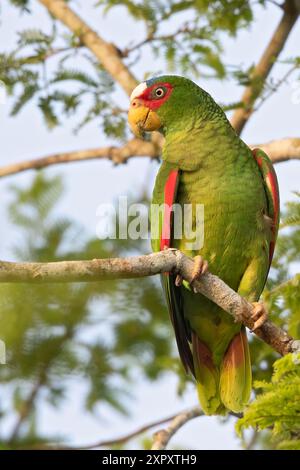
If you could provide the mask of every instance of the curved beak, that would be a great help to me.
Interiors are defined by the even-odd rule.
[[[143,103],[143,101],[135,97],[131,102],[128,114],[128,121],[130,125],[132,132],[138,137],[142,137],[144,131],[150,131],[158,130],[161,126],[161,122],[156,112],[147,107]]]

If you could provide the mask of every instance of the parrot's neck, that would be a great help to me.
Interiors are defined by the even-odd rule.
[[[166,161],[184,171],[194,171],[201,168],[210,169],[210,167],[223,169],[225,167],[235,163],[238,158],[241,163],[249,158],[249,149],[243,141],[239,138],[227,119],[225,115],[219,116],[214,119],[200,121],[192,117],[180,127],[166,129],[165,136],[165,141],[162,158]]]

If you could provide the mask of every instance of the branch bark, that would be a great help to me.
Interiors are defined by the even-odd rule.
[[[169,426],[165,429],[160,430],[154,434],[154,440],[152,445],[151,450],[165,450],[170,440],[179,429],[191,420],[195,418],[203,415],[202,410],[198,407],[196,407],[191,409],[176,416],[172,421]]]
[[[253,148],[260,148],[266,152],[269,156],[274,164],[294,159],[299,161],[300,157],[300,138],[284,138],[286,139],[274,140],[268,143],[255,145],[251,146]]]
[[[47,263],[19,263],[0,261],[0,282],[27,282],[42,283],[65,282],[96,282],[111,279],[125,279],[145,277],[165,272],[179,272],[186,281],[192,282],[194,262],[178,250],[170,249],[164,251],[147,255],[128,258],[96,259],[88,261],[67,261]],[[216,276],[207,272],[199,281],[195,281],[193,285],[199,292],[214,302],[231,315],[235,321],[240,321],[251,330],[253,329],[253,305],[239,295]],[[255,330],[255,334],[268,344],[275,350],[282,355],[292,352],[300,352],[300,341],[295,340],[268,319],[262,327]]]
[[[80,39],[81,43],[90,49],[105,69],[111,76],[124,90],[129,95],[137,84],[137,80],[125,65],[121,58],[117,48],[112,44],[107,42],[84,22],[68,5],[64,0],[39,0],[55,18],[59,20]]]
[[[118,147],[110,146],[84,150],[53,154],[43,157],[8,165],[0,168],[0,178],[31,170],[36,170],[59,164],[64,164],[92,160],[101,160],[106,159],[111,160],[115,165],[125,163],[130,159],[136,157],[148,157],[152,159],[158,159],[161,154],[162,140],[156,139],[150,142],[135,138],[128,141],[124,146]],[[275,140],[264,144],[250,145],[251,148],[262,148],[269,156],[274,164],[294,159],[300,161],[300,138],[284,138],[286,139]]]
[[[245,88],[241,101],[245,105],[241,108],[236,110],[232,117],[231,123],[239,135],[243,130],[254,110],[254,103],[261,93],[264,87],[265,82],[271,71],[278,57],[283,49],[288,38],[299,16],[299,10],[294,0],[286,0],[283,6],[283,15],[269,43],[257,65],[256,65],[251,76],[251,84]]]
[[[105,440],[101,440],[90,444],[79,446],[72,446],[60,444],[50,443],[43,443],[26,446],[23,445],[15,447],[18,449],[31,450],[83,450],[96,449],[102,447],[106,447],[111,448],[112,446],[121,445],[126,443],[130,440],[144,433],[154,427],[159,426],[168,422],[175,419],[178,415],[178,413],[155,421],[154,421],[140,427],[135,430],[120,437]]]
[[[52,165],[91,160],[97,160],[106,159],[110,160],[115,164],[126,163],[130,158],[138,156],[154,158],[158,158],[160,154],[161,148],[153,142],[144,141],[139,139],[131,139],[123,147],[116,147],[110,146],[84,150],[53,154],[40,158],[30,160],[8,165],[4,167],[0,168],[0,177],[3,177],[34,169],[35,170],[45,168]]]

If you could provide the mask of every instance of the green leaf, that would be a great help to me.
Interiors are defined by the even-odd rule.
[[[38,105],[40,109],[41,110],[46,123],[49,129],[51,129],[59,125],[59,120],[54,110],[52,103],[51,97],[45,97],[47,98],[40,97]]]
[[[22,93],[17,99],[11,111],[11,116],[13,116],[17,115],[20,111],[31,99],[38,91],[38,88],[36,84],[29,84],[24,86],[24,89]]]
[[[63,69],[58,71],[57,71],[54,77],[51,81],[51,83],[55,83],[58,82],[71,80],[72,81],[78,81],[88,86],[95,87],[97,87],[97,83],[88,73],[78,70],[67,69]]]

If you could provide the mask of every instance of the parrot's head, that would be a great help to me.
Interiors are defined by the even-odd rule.
[[[165,133],[172,128],[175,129],[190,121],[191,117],[196,115],[198,119],[205,116],[211,111],[215,104],[212,98],[202,89],[189,79],[178,76],[167,75],[156,77],[139,84],[133,91],[130,98],[130,106],[128,116],[128,120],[131,128],[134,134],[140,137],[145,131],[150,132],[156,130]]]

